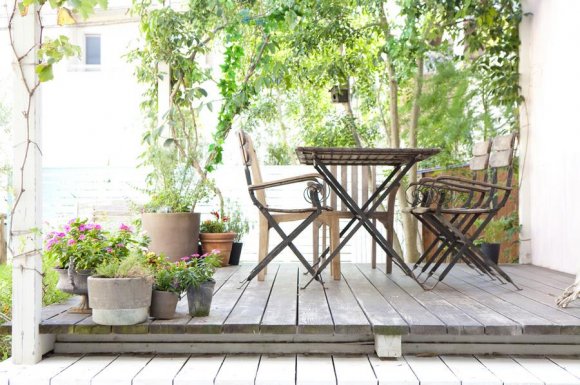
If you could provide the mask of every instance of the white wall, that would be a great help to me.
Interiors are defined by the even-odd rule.
[[[580,0],[523,0],[523,12],[531,14],[524,17],[521,27],[522,44],[521,49],[521,85],[526,101],[521,112],[522,125],[521,138],[521,165],[520,216],[523,225],[521,255],[521,261],[575,274],[580,264],[580,122],[577,117],[580,107],[580,78],[579,74],[580,56],[580,23],[577,18],[580,13]]]

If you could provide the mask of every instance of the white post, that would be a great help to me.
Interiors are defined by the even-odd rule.
[[[37,231],[41,226],[42,221],[41,200],[41,162],[39,112],[37,107],[38,91],[29,100],[29,91],[37,82],[35,67],[38,44],[40,40],[40,24],[37,18],[37,7],[31,4],[25,17],[18,13],[13,17],[12,32],[17,56],[24,56],[21,60],[23,71],[21,72],[16,58],[14,58],[14,69],[16,76],[13,121],[14,165],[13,174],[16,209],[12,218],[12,230],[9,235],[11,249],[13,253],[12,338],[12,359],[15,364],[34,364],[42,359],[41,342],[39,334],[39,325],[41,318],[42,294],[42,260],[40,254],[41,238]]]

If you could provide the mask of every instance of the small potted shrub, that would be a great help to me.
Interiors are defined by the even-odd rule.
[[[154,279],[152,296],[150,312],[150,316],[159,319],[170,319],[174,317],[177,305],[181,294],[184,290],[184,285],[182,281],[186,267],[184,261],[171,262],[164,256],[149,252],[147,255],[148,264],[152,267]]]
[[[96,268],[95,275],[88,278],[88,284],[89,300],[93,309],[93,321],[98,324],[105,325],[133,325],[146,321],[151,303],[153,276],[142,252],[133,251],[129,256],[123,259],[112,257],[106,258],[104,262]]]
[[[215,250],[209,253],[200,255],[196,254],[183,258],[183,262],[186,267],[182,274],[182,281],[186,288],[187,294],[189,313],[192,316],[205,316],[209,315],[215,284],[213,277],[216,268],[220,266],[219,250]]]
[[[201,223],[200,238],[202,251],[205,255],[215,250],[219,250],[219,258],[221,262],[221,266],[228,266],[233,243],[236,236],[236,233],[228,231],[228,224],[229,218],[215,211],[210,214],[214,217]]]
[[[102,262],[106,252],[107,242],[106,233],[99,224],[89,223],[87,219],[76,218],[71,220],[58,231],[49,232],[44,241],[44,254],[48,259],[56,261],[55,269],[59,275],[57,287],[60,291],[81,296],[81,300],[78,305],[70,309],[69,312],[76,313],[91,313],[87,296],[87,279]]]
[[[237,202],[229,205],[228,211],[230,214],[229,220],[227,223],[227,230],[236,234],[233,243],[229,261],[229,265],[238,265],[240,260],[243,245],[242,240],[245,235],[249,232],[250,228],[248,220],[242,212],[239,205]]]
[[[518,223],[517,214],[493,219],[489,222],[476,242],[483,254],[495,263],[499,263],[499,259],[501,248],[501,244],[506,241],[512,239],[513,235],[519,232],[521,227]],[[479,226],[481,222],[477,220],[475,226]]]

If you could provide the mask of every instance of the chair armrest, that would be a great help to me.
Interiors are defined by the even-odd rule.
[[[251,191],[259,190],[286,185],[303,182],[311,181],[320,184],[322,177],[317,173],[311,173],[313,174],[308,174],[292,177],[265,182],[248,186],[248,189]]]
[[[473,186],[478,186],[483,188],[487,188],[487,190],[494,188],[503,190],[508,191],[512,190],[512,187],[499,185],[486,182],[467,179],[458,177],[450,176],[444,176],[446,177],[441,177],[436,181],[441,182],[448,182],[448,181],[460,183]]]
[[[420,188],[424,187],[427,188],[432,188],[456,191],[457,192],[467,192],[465,193],[474,192],[485,193],[490,191],[490,187],[480,186],[475,186],[471,184],[463,183],[463,181],[448,181],[443,178],[423,178],[419,181],[414,183],[409,184],[408,189],[413,187]]]

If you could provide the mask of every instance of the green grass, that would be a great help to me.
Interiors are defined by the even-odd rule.
[[[58,274],[52,268],[55,264],[45,258],[43,261],[43,265],[45,273],[43,279],[43,306],[57,303],[69,298],[69,295],[56,290],[56,284],[58,280]],[[12,265],[0,265],[0,324],[10,320],[12,299],[11,300],[12,286]],[[11,340],[11,336],[0,336],[0,361],[10,357]]]

